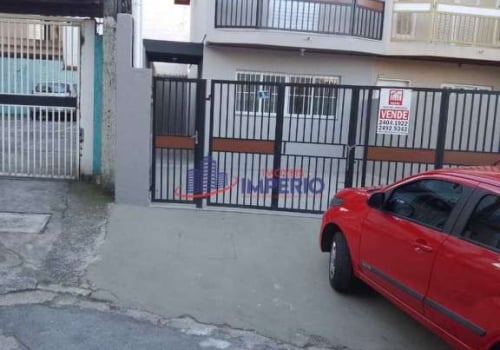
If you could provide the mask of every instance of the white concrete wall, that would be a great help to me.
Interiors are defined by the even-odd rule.
[[[425,87],[440,88],[442,83],[488,86],[495,90],[500,90],[500,68],[496,66],[479,65],[443,62],[384,58],[382,59],[377,59],[374,68],[375,78],[390,79],[398,79],[410,81],[410,86],[417,87]]]
[[[175,5],[173,0],[143,0],[142,21],[142,30],[144,39],[164,40],[175,41],[190,41],[190,23],[191,11],[189,6],[181,5]],[[155,75],[167,75],[182,76],[187,74],[187,66],[178,64],[163,64],[154,64]]]
[[[173,0],[143,0],[143,35],[145,39],[169,40],[178,41],[189,41],[190,37],[190,10],[189,6],[175,5]]]
[[[151,114],[152,88],[152,71],[148,69],[138,69],[132,68],[132,33],[133,21],[131,16],[126,14],[119,14],[117,22],[116,59],[117,79],[117,88],[116,95],[117,107],[116,130],[116,144],[114,168],[115,178],[115,203],[145,206],[149,204],[149,194],[151,159]]]
[[[340,76],[342,84],[369,84],[372,80],[372,74],[374,62],[373,58],[356,56],[305,53],[302,57],[299,50],[293,51],[260,50],[254,49],[226,48],[207,46],[204,53],[203,79],[225,79],[232,80],[236,79],[236,70],[249,71],[327,76]]]
[[[375,85],[378,79],[388,79],[409,80],[411,87],[427,87],[440,88],[443,83],[463,84],[489,86],[496,90],[500,90],[500,69],[494,66],[463,64],[445,62],[373,57],[350,55],[306,53],[302,57],[299,50],[288,51],[230,48],[214,46],[206,46],[204,57],[203,78],[210,79],[223,79],[232,80],[236,79],[236,71],[247,71],[332,76],[339,76],[341,84],[348,85]]]

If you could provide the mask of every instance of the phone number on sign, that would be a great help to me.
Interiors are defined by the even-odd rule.
[[[408,121],[386,120],[379,120],[379,121],[377,128],[378,133],[379,132],[394,133],[408,133],[408,129],[409,123]]]

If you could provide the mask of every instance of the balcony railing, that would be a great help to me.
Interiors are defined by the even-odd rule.
[[[377,0],[216,0],[215,21],[215,28],[239,28],[277,30],[286,31],[357,36],[370,39],[381,40],[383,32],[384,10],[384,2]]]
[[[433,42],[484,47],[500,47],[500,11],[496,9],[460,6],[445,4],[437,4],[433,6],[429,3],[418,3],[396,2],[394,6],[392,29],[392,40]]]

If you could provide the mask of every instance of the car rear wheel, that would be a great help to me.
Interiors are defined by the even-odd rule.
[[[338,232],[333,235],[330,253],[329,266],[329,279],[331,287],[335,290],[342,293],[346,293],[352,290],[356,281],[355,277],[353,273],[352,264],[347,242],[343,234]]]

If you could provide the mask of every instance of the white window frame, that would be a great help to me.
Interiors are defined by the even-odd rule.
[[[45,40],[45,32],[46,28],[44,24],[40,23],[28,23],[27,28],[27,39],[36,40]]]
[[[416,28],[416,13],[414,12],[402,11],[397,11],[396,14],[396,18],[394,26],[394,34],[393,36],[398,39],[410,39],[415,38]],[[409,29],[409,33],[402,33],[398,32],[399,27],[398,22],[399,21],[401,17],[400,16],[402,15],[408,15],[410,23],[409,24],[410,28]]]
[[[310,79],[313,85],[322,80],[328,80],[332,81],[332,86],[340,84],[340,76],[309,75],[305,74],[273,73],[275,72],[262,72],[238,70],[236,73],[236,81],[243,81],[238,78],[244,74],[259,76],[260,78],[259,82],[265,83],[264,78],[266,76],[272,76],[276,77],[275,82],[280,77],[285,79],[284,83],[289,84],[295,79]],[[336,91],[333,97],[335,106],[334,115],[324,114],[314,114],[314,108],[315,90],[314,85],[311,89],[310,94],[308,94],[307,99],[309,99],[309,107],[308,105],[309,112],[300,114],[296,113],[292,114],[290,112],[290,100],[292,97],[291,87],[287,85],[285,95],[285,107],[284,116],[288,118],[299,118],[322,119],[337,120],[337,108],[336,104],[338,103]],[[240,115],[247,114],[263,115],[268,115],[272,117],[276,117],[276,113],[263,111],[263,105],[262,100],[259,100],[257,111],[244,111],[238,110],[235,106],[235,112]],[[328,85],[320,82],[319,85]]]
[[[464,90],[483,91],[491,91],[494,89],[490,86],[480,85],[467,84],[453,83],[444,83],[440,85],[442,89],[460,89]]]
[[[399,79],[383,78],[378,78],[376,82],[376,86],[379,87],[397,87],[406,88],[410,87],[411,82],[410,81],[410,80]]]

